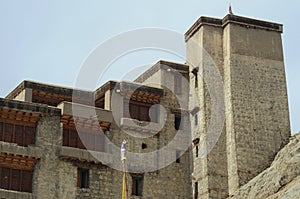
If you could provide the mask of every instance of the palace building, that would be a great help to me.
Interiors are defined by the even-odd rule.
[[[165,61],[160,61],[142,74],[134,82],[123,82],[109,81],[93,92],[24,80],[4,98],[0,98],[0,199],[114,199],[121,198],[122,184],[122,174],[119,148],[123,140],[127,139],[128,162],[128,185],[129,199],[176,199],[227,198],[257,175],[270,166],[277,152],[289,142],[290,134],[289,112],[281,35],[284,27],[280,24],[229,14],[222,19],[200,17],[185,34],[187,52],[186,63],[182,64]],[[223,87],[213,89],[221,92],[223,105],[224,123],[217,141],[208,154],[202,157],[203,144],[209,136],[214,101],[207,80],[212,77],[207,69],[207,59],[196,49],[194,43],[210,55],[221,76]],[[146,155],[164,148],[168,146],[166,152],[152,154],[154,159],[148,159]],[[141,161],[130,162],[130,158],[141,159]],[[195,99],[191,98],[191,89],[195,94]],[[168,144],[175,140],[175,144]]]

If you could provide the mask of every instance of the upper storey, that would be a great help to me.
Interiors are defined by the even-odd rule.
[[[18,85],[15,89],[6,96],[6,99],[23,101],[37,103],[45,104],[56,107],[59,104],[64,101],[70,102],[75,101],[73,97],[73,101],[72,99],[73,96],[78,96],[75,102],[82,104],[91,105],[93,101],[93,92],[63,87],[47,84],[41,83],[25,80]]]
[[[216,26],[224,28],[224,27],[230,23],[236,24],[242,26],[249,28],[260,29],[275,31],[281,33],[283,32],[283,25],[281,24],[254,19],[244,17],[230,14],[228,14],[222,19],[207,17],[200,17],[185,34],[185,40],[187,41],[198,31],[201,26],[206,25]]]

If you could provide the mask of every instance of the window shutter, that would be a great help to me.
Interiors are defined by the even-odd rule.
[[[12,177],[11,190],[15,190],[18,191],[20,190],[20,170],[18,170],[12,169]]]
[[[137,105],[131,104],[130,105],[130,115],[132,119],[137,119],[138,121],[139,115],[139,110]]]
[[[9,183],[10,175],[10,169],[8,168],[2,168],[1,181],[1,188],[5,189],[9,189],[9,187],[10,181]]]
[[[99,132],[96,133],[95,142],[95,149],[96,151],[100,151],[103,152],[104,150],[104,137],[103,133]]]
[[[74,130],[70,130],[69,133],[70,134],[69,139],[69,146],[72,147],[77,147],[77,143],[78,135],[76,131]]]
[[[23,130],[24,130],[23,126],[16,125],[15,128],[15,138],[14,142],[21,146],[24,146],[24,141],[23,134],[24,136]]]
[[[34,144],[35,140],[34,128],[32,127],[26,127],[25,130],[25,146],[27,146],[33,144]]]
[[[150,121],[149,114],[149,107],[140,107],[140,118],[138,118],[142,121]]]
[[[86,139],[87,139],[86,136],[87,136],[85,132],[84,133],[80,133],[80,136],[78,133],[78,148],[82,149],[86,149],[85,145],[83,144],[87,142]]]
[[[4,141],[7,142],[13,142],[13,125],[11,124],[5,124],[4,127]]]
[[[63,146],[68,146],[69,142],[69,130],[67,129],[63,129]]]
[[[0,141],[3,141],[3,123],[0,122]]]
[[[22,171],[22,182],[21,187],[22,191],[27,192],[32,192],[32,182],[33,172],[31,171]]]

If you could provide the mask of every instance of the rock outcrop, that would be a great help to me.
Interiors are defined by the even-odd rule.
[[[273,162],[270,167],[261,173],[239,189],[234,195],[229,197],[233,199],[247,198],[264,199],[275,199],[288,198],[286,199],[295,198],[300,198],[300,133],[299,133],[292,136],[289,143],[277,154]]]

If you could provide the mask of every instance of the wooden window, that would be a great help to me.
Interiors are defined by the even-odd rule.
[[[15,169],[10,168],[0,167],[0,188],[8,190],[12,190],[24,192],[32,192],[32,180],[33,172],[31,171]]]
[[[137,105],[131,104],[130,105],[130,115],[132,119],[134,119],[139,120],[139,107]]]
[[[145,107],[141,106],[139,112],[140,110],[139,119],[142,121],[150,121],[149,114],[149,107]]]
[[[27,146],[33,144],[34,144],[35,137],[34,128],[32,127],[25,127],[25,146]]]
[[[23,171],[22,174],[22,180],[21,187],[21,191],[26,192],[32,192],[32,182],[33,172],[31,171]]]
[[[198,182],[195,182],[194,187],[194,199],[198,199]]]
[[[89,188],[89,170],[87,169],[78,168],[77,173],[77,186],[80,188]]]
[[[0,166],[1,172],[1,181],[0,186],[1,184],[0,188],[7,189],[9,189],[10,181],[10,169],[8,168],[1,168]]]
[[[151,104],[138,103],[136,102],[130,101],[129,106],[129,116],[127,114],[125,110],[128,105],[128,102],[124,102],[124,117],[131,117],[129,118],[135,119],[141,121],[150,121],[149,110],[151,106]],[[157,122],[156,112],[154,110],[154,112],[152,115],[153,122]]]
[[[15,143],[21,146],[27,146],[35,143],[35,128],[33,127],[8,123],[0,123],[0,140],[1,140],[6,142]]]
[[[16,190],[16,191],[20,190],[20,180],[21,182],[20,177],[20,170],[12,169],[12,175],[11,190]]]
[[[24,134],[23,130],[24,132],[24,127],[19,125],[16,125],[15,128],[15,133],[14,142],[21,146],[24,146],[25,142],[24,144]]]
[[[91,132],[87,132],[85,133],[86,135],[86,140],[85,145],[88,150],[95,150],[95,133]]]
[[[63,146],[68,146],[69,144],[69,130],[67,129],[63,129]]]
[[[143,188],[143,180],[144,176],[142,175],[132,175],[132,195],[137,196],[142,196]]]
[[[81,133],[79,137],[78,135],[77,147],[80,149],[86,149],[85,145],[83,144],[87,142],[85,141],[86,139],[86,135],[87,134],[83,133],[82,134]]]
[[[97,132],[96,134],[95,132],[95,151],[99,151],[104,152],[104,140],[105,138],[103,133],[101,133]]]
[[[73,129],[64,128],[63,133],[63,146],[73,147],[75,148],[92,150],[99,151],[104,151],[104,134],[95,130],[83,129],[79,130],[82,131],[79,136],[77,130]]]
[[[11,142],[12,144],[13,140],[13,125],[11,124],[5,123],[4,126],[4,141],[7,142]]]
[[[3,139],[3,124],[4,123],[0,122],[0,141],[4,140]]]
[[[176,130],[181,130],[182,128],[181,120],[181,116],[179,115],[175,115],[174,126]]]
[[[77,143],[78,135],[76,131],[74,130],[70,130],[69,133],[69,146],[71,147],[75,147],[76,148],[77,147]]]

